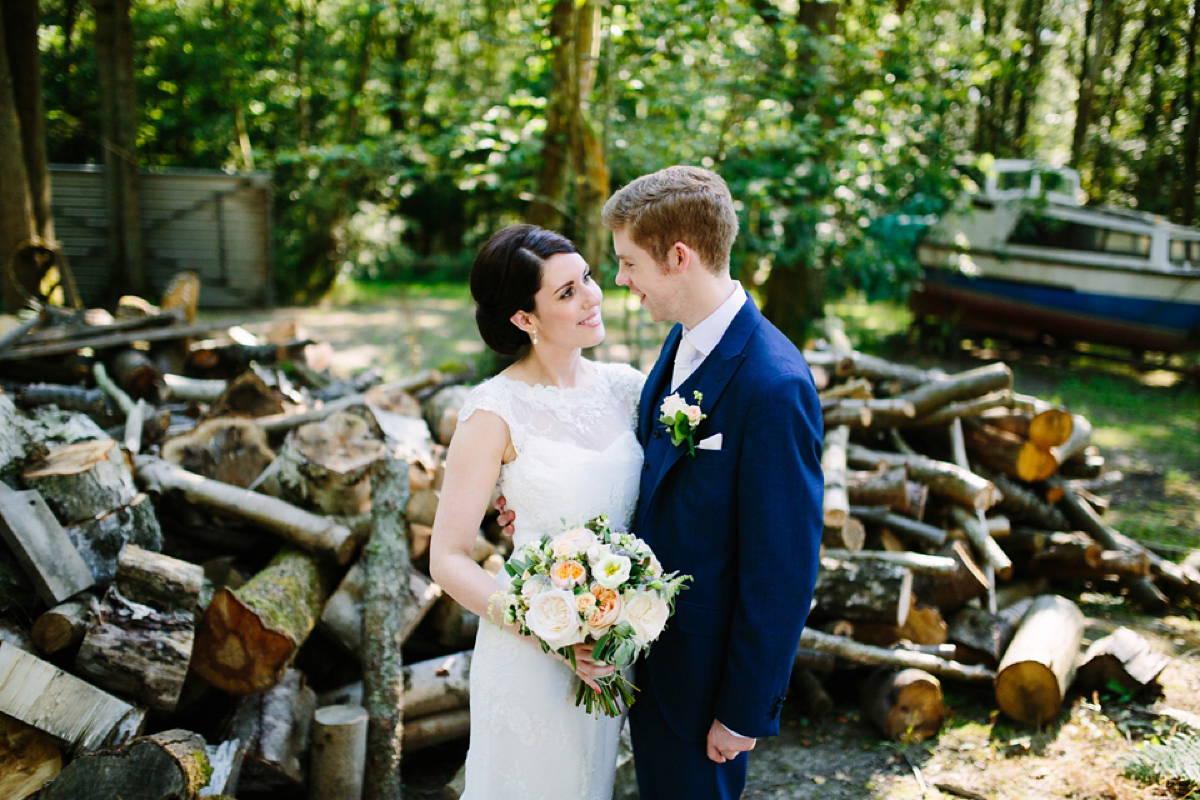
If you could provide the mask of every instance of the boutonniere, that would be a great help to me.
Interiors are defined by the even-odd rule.
[[[699,405],[702,401],[702,395],[698,390],[692,393],[697,404],[686,404],[676,392],[664,398],[660,409],[660,421],[665,427],[671,438],[672,444],[676,446],[686,442],[689,455],[695,456],[694,433],[701,421],[706,418]]]

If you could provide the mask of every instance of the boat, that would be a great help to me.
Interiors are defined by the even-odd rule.
[[[1178,353],[1200,348],[1200,229],[1177,225],[1153,214],[1111,207],[1082,205],[1079,173],[1067,167],[1053,167],[1024,159],[994,159],[951,208],[925,229],[915,251],[923,276],[908,300],[916,321],[927,323],[929,318],[962,332],[988,334],[1019,341],[1069,345],[1079,342],[1114,345],[1138,352]]]

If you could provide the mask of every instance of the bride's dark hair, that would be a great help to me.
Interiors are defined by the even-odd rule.
[[[471,270],[470,289],[476,305],[476,323],[481,336],[487,346],[501,355],[512,356],[530,344],[529,334],[512,324],[511,317],[519,310],[530,312],[535,310],[534,296],[540,288],[543,263],[554,254],[578,252],[572,242],[560,234],[529,224],[518,224],[501,229],[492,235],[477,254]]]

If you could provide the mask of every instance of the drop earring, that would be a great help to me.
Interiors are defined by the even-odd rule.
[[[531,333],[532,345],[537,345],[538,341],[538,338],[536,330]]]

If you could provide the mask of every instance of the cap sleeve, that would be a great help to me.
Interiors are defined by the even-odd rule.
[[[515,416],[511,393],[507,389],[507,383],[493,378],[478,385],[468,394],[458,415],[458,420],[460,424],[468,419],[477,411],[481,410],[493,413],[500,417],[507,425],[514,449],[520,451],[524,443],[525,426],[518,424]]]

